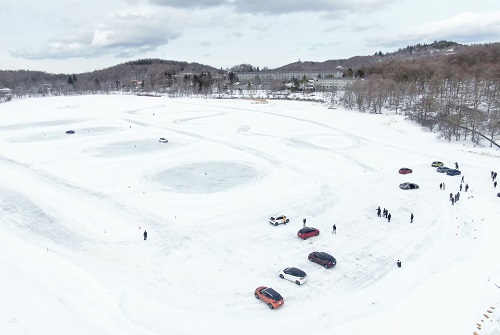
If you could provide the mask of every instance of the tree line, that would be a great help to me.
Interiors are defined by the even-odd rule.
[[[393,60],[361,68],[363,75],[345,90],[341,100],[345,107],[369,113],[381,113],[384,107],[404,115],[432,131],[438,131],[447,141],[466,139],[478,144],[484,139],[492,145],[500,147],[498,143],[500,136],[500,43],[470,46],[450,54],[411,60]]]

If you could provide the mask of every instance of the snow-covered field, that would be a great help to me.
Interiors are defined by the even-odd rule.
[[[284,101],[176,99],[129,96],[85,96],[15,100],[0,105],[0,333],[49,335],[150,334],[462,334],[500,334],[500,201],[489,171],[500,171],[500,150],[474,147],[467,142],[448,142],[393,113],[376,115],[333,109],[317,103]],[[457,161],[469,188],[453,206],[448,195],[458,193],[461,177],[437,173],[430,162],[440,160],[452,168]],[[264,284],[280,292],[286,302],[281,309],[271,310],[254,296],[254,289]],[[278,278],[279,271],[292,265],[307,272],[309,280],[302,286]],[[337,266],[328,270],[306,259],[311,251],[325,251],[337,258]],[[322,231],[318,237],[302,240],[296,236],[303,220]],[[274,227],[268,223],[269,216],[286,214],[291,222]],[[408,181],[418,183],[419,190],[400,190],[398,184]],[[390,210],[391,222],[376,215],[377,206]],[[397,174],[400,167],[413,168],[412,175]],[[148,241],[143,240],[144,229],[148,231]],[[337,226],[337,234],[332,234],[332,224]],[[160,136],[170,140],[160,144]]]

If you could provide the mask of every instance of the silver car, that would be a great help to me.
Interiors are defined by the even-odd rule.
[[[401,184],[400,183],[399,187],[404,190],[415,189],[419,189],[419,186],[417,184],[408,182],[406,182]]]

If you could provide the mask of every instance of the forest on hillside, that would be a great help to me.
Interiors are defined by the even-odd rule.
[[[409,61],[392,61],[374,64],[360,69],[367,80],[355,80],[343,93],[342,104],[348,108],[371,113],[381,113],[385,107],[405,115],[433,131],[437,131],[448,140],[468,139],[477,145],[483,140],[497,146],[500,133],[500,43],[472,46],[452,54]]]

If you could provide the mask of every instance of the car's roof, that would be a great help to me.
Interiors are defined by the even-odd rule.
[[[265,291],[268,294],[274,299],[277,300],[281,300],[282,298],[282,296],[277,292],[273,289],[269,287],[261,291]]]
[[[316,229],[312,227],[307,227],[300,229],[299,232],[304,233],[309,232],[317,230]]]
[[[334,257],[329,254],[325,252],[316,252],[316,255],[324,259],[335,259]]]
[[[288,267],[290,268],[285,269],[286,272],[292,275],[299,277],[303,277],[307,274],[305,272],[297,268],[293,267]]]

